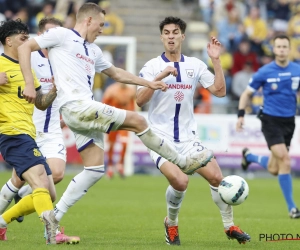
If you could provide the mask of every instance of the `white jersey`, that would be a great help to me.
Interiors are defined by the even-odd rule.
[[[48,30],[41,35],[34,38],[41,48],[48,48],[50,61],[58,93],[57,97],[59,108],[67,102],[77,100],[82,100],[93,99],[93,95],[92,91],[94,79],[95,71],[100,73],[102,71],[112,66],[112,64],[104,59],[101,49],[93,43],[89,43],[83,39],[77,31],[68,29],[61,27],[56,27]]]
[[[60,126],[60,117],[58,104],[56,98],[51,105],[44,112],[34,107],[33,120],[37,132],[52,133],[62,133]],[[52,74],[51,67],[48,60],[41,51],[36,51],[31,53],[31,67],[34,71],[41,85],[41,89],[43,93],[48,93],[53,86],[52,81]]]
[[[162,55],[147,62],[141,70],[139,76],[149,81],[153,81],[158,74],[164,70],[167,66],[171,66],[177,68],[178,73],[177,77],[170,75],[162,80],[168,85],[168,90],[164,92],[160,90],[155,91],[150,102],[148,113],[148,118],[150,125],[153,130],[166,136],[170,140],[176,142],[183,142],[193,139],[197,133],[197,124],[194,117],[193,99],[194,93],[198,83],[201,83],[204,88],[206,88],[214,84],[214,76],[207,68],[206,64],[199,59],[182,55],[180,62],[170,62],[163,53]]]

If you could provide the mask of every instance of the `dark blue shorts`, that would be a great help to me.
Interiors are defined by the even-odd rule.
[[[51,175],[52,173],[44,157],[40,151],[35,141],[30,136],[25,134],[17,135],[8,135],[0,134],[0,151],[5,161],[9,164],[14,168],[16,172],[18,177],[22,180],[24,180],[21,175],[25,172],[30,168],[40,164],[44,165],[47,175]]]

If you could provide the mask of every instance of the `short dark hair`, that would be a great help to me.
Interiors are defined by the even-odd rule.
[[[50,24],[57,25],[61,27],[63,26],[62,20],[61,22],[59,19],[52,17],[45,17],[43,18],[42,18],[38,24],[38,28],[40,32],[44,31],[46,24]]]
[[[177,17],[169,16],[170,17],[166,17],[163,21],[160,22],[159,26],[161,34],[162,34],[163,29],[165,25],[171,24],[175,24],[175,25],[179,26],[180,29],[183,34],[185,33],[186,27],[187,26],[185,22],[181,19]]]
[[[20,20],[22,19],[15,19],[17,20],[13,20],[5,21],[1,22],[0,27],[0,40],[3,45],[5,45],[6,41],[5,43],[6,38],[13,35],[22,34],[29,34],[29,29],[27,25]]]
[[[287,35],[281,34],[280,35],[276,35],[273,40],[275,42],[276,39],[284,39],[288,40],[288,41],[290,45],[290,39]]]

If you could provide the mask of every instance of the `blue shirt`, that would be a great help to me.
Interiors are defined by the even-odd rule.
[[[300,65],[290,61],[286,67],[280,67],[274,61],[262,67],[254,74],[249,83],[249,87],[254,91],[258,90],[261,86],[263,88],[264,106],[263,113],[268,115],[280,117],[291,117],[295,116],[297,103],[297,97],[296,97],[299,85],[300,75]]]

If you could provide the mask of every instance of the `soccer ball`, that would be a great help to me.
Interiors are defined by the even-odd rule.
[[[249,192],[249,187],[247,183],[242,177],[235,175],[231,175],[224,178],[219,185],[218,190],[218,192],[222,200],[226,203],[230,205],[238,205],[242,203],[247,199]]]

